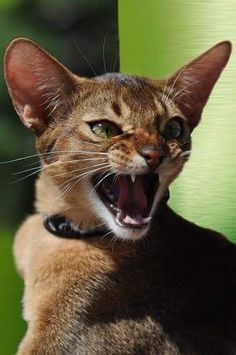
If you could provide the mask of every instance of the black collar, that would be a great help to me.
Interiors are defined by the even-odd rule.
[[[86,239],[92,237],[98,236],[99,235],[103,235],[109,231],[105,228],[100,228],[96,227],[92,229],[84,230],[77,227],[71,220],[67,219],[63,216],[59,215],[45,215],[43,218],[43,224],[47,231],[56,236],[68,239]]]
[[[86,239],[91,237],[100,236],[105,234],[109,232],[109,230],[105,228],[100,228],[96,227],[91,229],[85,230],[78,228],[72,221],[61,215],[44,215],[43,220],[43,224],[46,230],[52,234],[58,237],[69,239]],[[161,214],[161,212],[166,205],[169,198],[169,190],[167,190],[158,205],[156,210],[156,214]]]

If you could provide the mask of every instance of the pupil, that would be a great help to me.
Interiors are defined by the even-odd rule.
[[[178,137],[180,133],[180,127],[178,123],[176,122],[172,122],[172,123],[169,127],[169,132],[172,137]]]

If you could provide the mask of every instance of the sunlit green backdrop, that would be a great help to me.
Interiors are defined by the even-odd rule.
[[[156,0],[119,0],[120,38],[120,50],[121,70],[127,73],[159,77],[170,73],[217,42],[227,39],[234,43],[236,39],[236,0],[177,0],[168,0],[164,1]],[[236,58],[234,52],[230,62],[214,90],[203,115],[202,122],[193,135],[193,153],[182,174],[174,184],[171,190],[171,205],[181,214],[187,218],[201,225],[215,229],[223,233],[236,242],[236,203],[235,199],[236,191],[236,88]]]

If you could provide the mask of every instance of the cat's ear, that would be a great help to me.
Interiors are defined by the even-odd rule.
[[[201,115],[203,109],[216,82],[229,59],[231,51],[231,43],[227,41],[218,44],[213,47],[177,71],[173,76],[168,79],[168,87],[172,87],[173,89],[174,100],[188,120],[191,131],[199,122]]]
[[[20,38],[13,41],[7,49],[5,56],[5,77],[8,89],[12,99],[16,111],[24,124],[33,130],[38,134],[42,133],[52,119],[63,112],[65,114],[68,107],[70,97],[78,84],[78,81],[75,76],[54,58],[41,48],[29,39]]]

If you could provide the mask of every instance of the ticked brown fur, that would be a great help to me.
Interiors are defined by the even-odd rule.
[[[36,213],[25,221],[17,233],[14,248],[17,267],[25,282],[24,305],[24,317],[28,324],[28,330],[19,347],[18,354],[110,354],[151,354],[232,355],[236,353],[235,276],[236,255],[235,246],[217,232],[198,227],[175,214],[161,199],[169,185],[181,171],[185,162],[185,152],[190,149],[190,133],[198,123],[204,106],[215,83],[227,62],[230,52],[230,45],[227,41],[217,45],[166,80],[154,80],[116,74],[90,79],[76,77],[34,43],[25,39],[18,39],[11,44],[6,53],[5,64],[6,81],[17,112],[24,124],[36,133],[36,146],[41,158],[43,169],[37,182]],[[103,210],[99,212],[99,203],[91,192],[89,180],[95,169],[113,171],[123,174],[145,174],[149,171],[139,154],[142,148],[150,146],[161,147],[165,152],[165,159],[158,164],[157,172],[162,178],[149,226],[145,233],[134,230],[124,231],[111,223]],[[102,224],[109,227],[110,233],[89,239],[69,240],[53,236],[43,227],[42,218],[44,214],[62,214],[84,229]],[[93,134],[89,127],[89,121],[109,120],[120,127],[122,134],[103,141]],[[169,120],[176,116],[180,117],[186,127],[186,134],[182,140],[166,140],[161,133]],[[82,174],[77,182],[75,178],[78,172]]]

